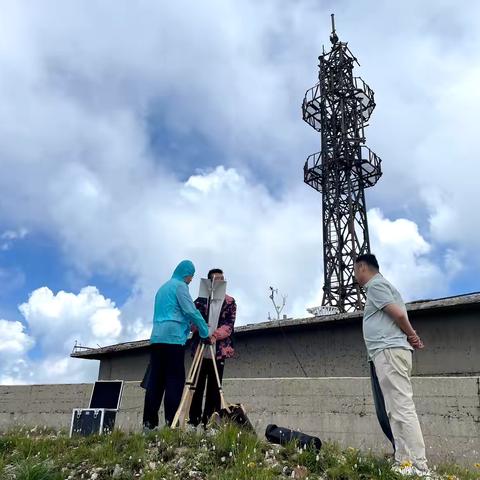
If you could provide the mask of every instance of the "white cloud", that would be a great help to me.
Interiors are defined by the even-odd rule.
[[[443,270],[443,261],[434,261],[428,256],[433,247],[423,238],[418,229],[418,225],[410,220],[400,218],[393,220],[386,218],[379,209],[373,209],[368,212],[372,253],[376,254],[380,264],[382,272],[400,291],[406,300],[425,298],[435,293],[446,293],[448,276],[456,273],[458,266],[458,258],[455,271],[450,270],[447,275]],[[452,262],[454,258],[454,252],[450,252],[448,266],[452,266]]]
[[[17,231],[13,230],[7,230],[3,232],[0,236],[0,239],[5,240],[9,240],[22,239],[27,235],[28,231],[27,229],[23,228],[22,228]]]
[[[29,383],[43,384],[60,383],[73,383],[94,382],[98,377],[99,361],[91,361],[70,358],[64,354],[54,354],[43,357],[40,362],[34,364],[32,375],[28,378],[24,378],[24,382]]]
[[[70,353],[75,342],[89,346],[105,345],[118,342],[122,333],[121,312],[112,301],[100,294],[96,287],[85,287],[77,294],[61,291],[55,294],[46,286],[33,291],[28,300],[19,307],[25,321],[26,327],[20,322],[0,320],[0,383],[9,383],[13,380],[17,383],[51,383],[92,381],[98,373],[98,362],[85,362],[69,358]],[[36,343],[36,352],[31,350]]]
[[[0,236],[0,250],[5,251],[9,249],[14,241],[25,238],[28,233],[28,230],[24,228],[21,228],[17,230],[5,230]]]
[[[249,182],[233,169],[218,167],[213,171],[192,177],[183,184],[179,184],[177,192],[169,205],[171,211],[165,211],[141,227],[143,235],[124,247],[134,250],[133,256],[137,259],[138,271],[135,294],[124,307],[124,313],[128,318],[131,312],[142,312],[144,325],[151,324],[152,304],[155,291],[171,274],[178,260],[185,257],[194,259],[197,269],[197,278],[189,289],[194,297],[198,290],[198,279],[214,266],[224,269],[229,282],[229,292],[238,299],[238,324],[265,320],[270,308],[268,285],[275,284],[303,304],[317,286],[300,281],[300,277],[313,278],[321,272],[321,252],[318,247],[321,241],[319,225],[320,203],[307,201],[308,191],[299,188],[283,198],[275,198],[261,185]],[[150,194],[143,191],[147,198],[143,201],[141,196],[137,198],[139,209],[148,209]],[[297,314],[304,314],[304,304],[301,309],[295,306]],[[124,238],[129,234],[130,228],[124,231]]]
[[[120,319],[120,311],[110,299],[106,299],[95,287],[89,286],[81,289],[78,294],[62,291],[55,294],[47,287],[42,287],[32,292],[27,302],[18,306],[28,325],[30,330],[45,351],[58,349],[58,345],[62,345],[64,352],[71,348],[76,339],[86,343],[93,342],[100,342],[104,345],[115,342],[119,337],[122,330],[122,325]]]
[[[0,354],[5,355],[5,354],[22,356],[32,347],[34,343],[33,339],[26,334],[24,327],[20,321],[8,321],[0,318],[0,336],[1,340],[0,345]]]
[[[34,346],[34,339],[26,333],[24,325],[20,322],[16,321],[8,321],[4,319],[0,319],[0,384],[7,384],[18,383],[25,373],[27,372],[25,359],[27,352]]]

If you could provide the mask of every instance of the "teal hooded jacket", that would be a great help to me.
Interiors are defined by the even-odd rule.
[[[200,312],[196,308],[190,295],[189,290],[184,278],[188,276],[193,276],[195,268],[192,262],[188,260],[181,261],[174,271],[171,279],[161,286],[156,294],[153,321],[153,327],[150,342],[155,343],[180,344],[185,345],[190,331],[191,323],[197,326],[199,333],[202,338],[207,338],[209,333],[208,327]]]

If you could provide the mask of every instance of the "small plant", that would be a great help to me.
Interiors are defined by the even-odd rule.
[[[38,463],[33,460],[28,459],[20,462],[15,465],[5,466],[2,478],[16,480],[61,480],[63,477],[54,467],[53,463],[49,462],[40,462]]]

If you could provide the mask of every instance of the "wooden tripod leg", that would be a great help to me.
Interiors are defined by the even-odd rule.
[[[182,397],[178,408],[171,426],[172,428],[176,428],[178,426],[182,426],[179,424],[184,424],[184,418],[181,418],[183,413],[185,409],[185,404],[189,391],[191,385],[196,373],[200,359],[203,357],[204,345],[202,344],[197,347],[186,381],[182,395]]]
[[[197,374],[198,368],[202,360],[205,346],[204,344],[200,344],[197,348],[193,358],[192,363],[185,384],[183,391],[181,400],[178,408],[174,418],[171,425],[171,428],[175,428],[178,426],[184,426],[185,420],[185,408],[188,396],[189,396],[191,387],[195,381]]]
[[[192,382],[185,400],[184,405],[183,411],[184,415],[183,426],[185,425],[185,420],[189,415],[191,406],[193,399],[197,386],[203,362],[203,354],[201,355],[196,373],[195,378]]]
[[[189,380],[188,387],[184,400],[180,417],[179,423],[180,427],[185,428],[186,421],[189,416],[190,409],[192,401],[196,388],[198,381],[203,360],[203,357],[205,346],[206,345],[202,344],[200,353],[197,358],[197,362],[194,369],[192,369],[192,375]]]
[[[226,409],[229,413],[230,411],[229,407],[224,397],[223,389],[221,383],[216,362],[216,354],[215,349],[213,345],[209,346],[211,353],[212,357],[212,361],[216,379],[217,381],[221,403],[221,409]]]

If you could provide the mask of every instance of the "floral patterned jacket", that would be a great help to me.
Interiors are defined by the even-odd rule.
[[[217,328],[212,335],[216,337],[216,358],[221,359],[230,358],[234,356],[233,340],[234,326],[236,318],[236,303],[234,298],[228,295],[226,295],[221,309]],[[207,299],[203,298],[197,298],[194,303],[197,308],[200,312],[206,321],[207,316]],[[195,351],[199,342],[199,336],[194,327],[194,335],[192,341],[192,355]]]

